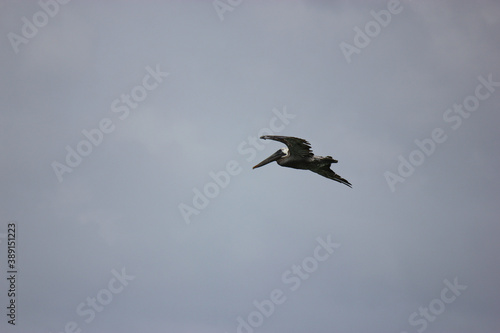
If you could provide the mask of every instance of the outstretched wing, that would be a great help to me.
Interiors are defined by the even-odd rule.
[[[352,184],[348,181],[337,174],[327,166],[314,170],[310,170],[321,175],[325,177],[346,185],[352,188]]]
[[[266,135],[259,138],[264,139],[269,139],[281,142],[287,145],[289,151],[292,156],[305,157],[312,157],[313,155],[310,144],[309,142],[303,139],[294,137],[282,136]]]

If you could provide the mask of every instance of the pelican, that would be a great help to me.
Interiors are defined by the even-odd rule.
[[[284,143],[288,147],[282,148],[252,168],[254,169],[275,161],[281,166],[299,169],[305,169],[319,174],[325,177],[346,185],[350,187],[353,185],[330,169],[331,163],[337,163],[338,161],[329,156],[317,156],[312,153],[311,147],[309,142],[303,139],[294,137],[282,136],[266,135],[259,138],[266,140],[268,139],[278,141]]]

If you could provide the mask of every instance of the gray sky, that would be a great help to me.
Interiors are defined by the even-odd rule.
[[[0,291],[2,332],[288,332],[498,332],[500,325],[499,195],[500,45],[500,4],[496,1],[365,1],[210,1],[92,2],[43,0],[39,2],[1,1],[0,131],[1,141]],[[354,185],[352,189],[308,171],[281,168],[275,163],[252,171],[253,166],[283,146],[280,142],[255,140],[268,132],[308,139],[317,155],[331,155],[340,162],[332,168]],[[8,296],[7,237],[9,223],[16,223],[15,297]],[[11,299],[16,303],[15,327],[8,323],[7,308]]]

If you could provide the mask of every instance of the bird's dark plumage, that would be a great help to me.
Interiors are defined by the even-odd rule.
[[[287,145],[291,155],[294,156],[303,157],[301,158],[313,157],[313,155],[310,143],[306,140],[300,138],[283,136],[277,136],[268,135],[259,137],[262,139],[269,139],[281,142]]]
[[[329,156],[317,156],[312,153],[311,147],[309,142],[303,139],[294,137],[282,136],[266,135],[261,137],[261,139],[269,139],[281,142],[287,145],[287,148],[283,148],[253,167],[254,169],[275,161],[281,166],[299,169],[306,169],[319,174],[325,177],[346,185],[352,188],[352,184],[334,172],[330,167],[332,163],[337,163],[338,161]]]

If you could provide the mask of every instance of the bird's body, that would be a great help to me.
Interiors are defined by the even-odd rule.
[[[263,139],[269,139],[281,142],[287,145],[287,148],[282,148],[272,155],[260,163],[253,167],[254,169],[269,163],[275,161],[281,166],[299,169],[309,170],[318,174],[346,185],[352,187],[350,183],[330,169],[331,163],[337,163],[338,161],[329,156],[324,157],[315,155],[312,152],[309,142],[303,139],[292,137],[267,135],[260,138]]]

